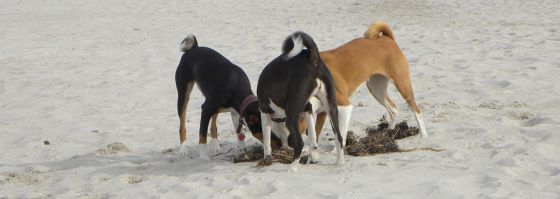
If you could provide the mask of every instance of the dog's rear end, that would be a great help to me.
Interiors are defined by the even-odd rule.
[[[185,127],[186,119],[186,111],[189,100],[190,94],[192,90],[195,83],[193,74],[189,71],[191,70],[185,62],[187,61],[182,59],[177,69],[175,74],[175,78],[176,86],[178,94],[177,109],[180,120],[180,131],[179,129],[181,147],[179,153],[182,155],[186,155],[186,125]],[[198,47],[198,43],[194,35],[188,35],[181,43],[180,50],[186,54],[190,50],[194,48]]]
[[[283,53],[266,66],[259,78],[257,93],[259,100],[259,104],[262,114],[261,116],[263,128],[265,161],[271,161],[270,134],[272,122],[283,122],[282,120],[285,116],[285,126],[289,131],[288,143],[294,150],[293,164],[292,169],[296,169],[303,147],[303,141],[298,129],[298,124],[302,115],[305,119],[309,136],[310,156],[310,160],[314,159],[313,152],[317,147],[315,136],[315,122],[313,118],[314,110],[319,110],[327,112],[332,119],[332,126],[339,142],[337,146],[339,150],[339,158],[338,162],[343,162],[342,141],[338,125],[338,115],[333,80],[328,70],[320,58],[317,47],[312,38],[308,35],[302,32],[296,32],[286,39],[283,46]],[[312,98],[318,99],[321,103],[310,103]],[[304,46],[308,50],[303,50]]]

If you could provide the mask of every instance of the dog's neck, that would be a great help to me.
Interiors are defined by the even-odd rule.
[[[235,97],[232,98],[232,100],[231,107],[242,117],[243,117],[246,112],[245,113],[245,110],[240,110],[243,109],[241,108],[246,109],[250,103],[243,104],[244,102],[245,101],[251,98],[250,96],[254,96],[255,95],[251,92],[239,92],[241,93],[237,93]],[[241,107],[244,106],[246,107]]]

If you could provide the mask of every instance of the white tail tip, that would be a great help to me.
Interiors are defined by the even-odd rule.
[[[287,55],[287,59],[289,59],[299,54],[302,50],[304,46],[303,43],[302,38],[299,36],[295,37],[292,37],[292,40],[294,45],[293,47]]]

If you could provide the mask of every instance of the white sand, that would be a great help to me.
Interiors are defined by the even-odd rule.
[[[557,81],[560,74],[560,3],[556,0],[528,1],[390,1],[276,1],[160,1],[42,0],[22,1],[0,0],[0,198],[40,197],[73,198],[263,198],[560,198],[560,87]],[[397,40],[410,62],[415,95],[422,109],[430,138],[411,137],[399,142],[403,148],[426,147],[445,148],[444,152],[419,151],[364,157],[348,157],[344,166],[333,166],[334,154],[324,152],[319,165],[301,165],[299,172],[286,173],[287,165],[277,164],[267,168],[256,168],[254,163],[233,164],[222,154],[207,162],[194,157],[180,157],[175,154],[179,145],[174,73],[181,54],[178,49],[179,42],[190,32],[196,35],[200,45],[212,47],[246,70],[254,89],[261,69],[280,52],[282,40],[293,31],[302,30],[313,36],[320,49],[331,49],[361,35],[372,20],[385,20],[391,25]],[[355,106],[350,129],[359,132],[372,125],[386,112],[362,87],[352,100]],[[195,153],[201,102],[205,99],[196,89],[189,104],[188,142],[191,155]],[[234,147],[235,141],[229,116],[221,116],[219,122],[220,139],[226,151]],[[392,86],[390,96],[399,104],[400,119],[415,125],[412,114]],[[107,153],[95,153],[99,149],[117,141],[131,150],[118,150]],[[326,127],[320,142],[323,152],[333,147],[333,143],[326,140],[331,129]],[[51,145],[42,144],[47,139]]]

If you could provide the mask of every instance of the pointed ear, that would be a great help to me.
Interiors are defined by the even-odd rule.
[[[259,122],[259,117],[258,119],[257,115],[253,114],[251,114],[248,119],[247,123],[249,124],[247,125],[252,125],[258,122]]]

